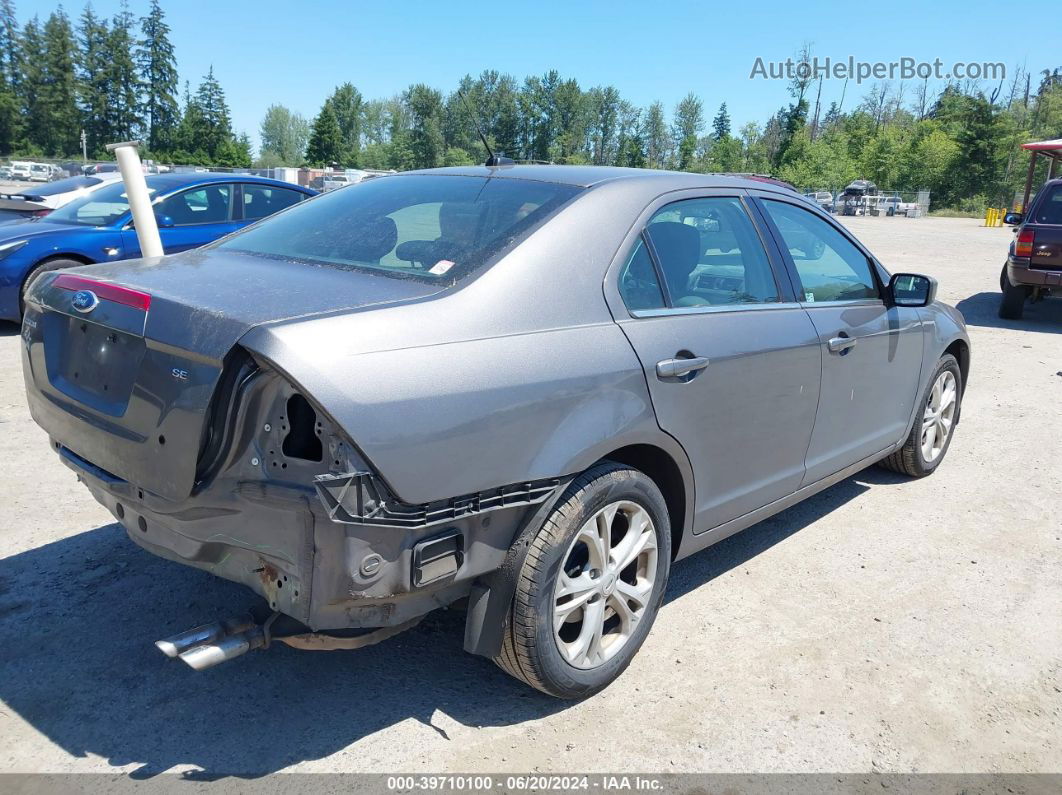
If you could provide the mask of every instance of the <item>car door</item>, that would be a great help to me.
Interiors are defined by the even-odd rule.
[[[886,305],[879,269],[870,256],[839,224],[797,201],[775,194],[759,193],[756,200],[780,246],[800,302],[813,322],[820,341],[822,380],[814,431],[807,451],[805,484],[809,484],[882,451],[904,437],[912,414],[922,363],[923,338],[918,309]]]
[[[795,302],[791,286],[779,279],[782,265],[764,244],[764,230],[754,224],[742,192],[702,192],[659,200],[648,208],[611,268],[605,291],[614,314],[642,363],[659,426],[682,444],[693,466],[696,480],[695,533],[709,530],[795,491],[803,479],[805,455],[812,431],[819,388],[820,361],[817,334],[806,312]]]
[[[165,254],[171,254],[205,245],[237,229],[239,224],[233,220],[235,185],[231,183],[211,183],[182,190],[156,203],[155,214],[159,224],[159,234]],[[140,256],[140,246],[134,229],[131,225],[122,233],[129,258]]]

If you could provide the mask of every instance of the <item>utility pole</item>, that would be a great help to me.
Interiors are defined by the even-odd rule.
[[[86,133],[84,129],[82,129],[80,134],[80,138],[83,155],[83,162],[87,162],[87,137]]]

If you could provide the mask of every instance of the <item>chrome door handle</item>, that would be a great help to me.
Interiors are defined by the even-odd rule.
[[[659,361],[656,365],[657,376],[661,378],[676,378],[702,370],[709,365],[709,359],[705,357],[695,357],[693,358],[676,358]]]
[[[857,342],[857,338],[845,336],[839,336],[830,339],[828,342],[828,347],[831,352],[844,352],[854,347]]]

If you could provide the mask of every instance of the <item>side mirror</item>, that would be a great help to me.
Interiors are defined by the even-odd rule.
[[[935,300],[937,285],[936,280],[924,275],[905,273],[899,273],[892,276],[888,288],[888,292],[893,306],[920,307],[926,306]]]
[[[1009,212],[1004,215],[1003,223],[1009,225],[1019,225],[1022,223],[1023,217],[1022,213],[1018,212]]]
[[[162,214],[156,214],[156,223],[159,228],[169,228],[175,226],[174,220],[170,216]]]

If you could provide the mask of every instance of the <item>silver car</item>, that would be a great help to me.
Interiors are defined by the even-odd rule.
[[[59,455],[138,544],[151,552],[247,585],[264,598],[261,611],[159,641],[161,650],[199,669],[277,640],[304,648],[354,648],[396,633],[442,605],[466,605],[465,647],[541,691],[565,698],[583,697],[605,687],[628,666],[657,617],[672,564],[875,463],[915,477],[931,474],[949,450],[969,369],[969,342],[960,313],[935,301],[935,283],[924,275],[890,274],[847,230],[795,192],[773,182],[734,177],[589,167],[503,166],[433,170],[382,177],[302,203],[205,248],[155,260],[129,261],[43,274],[30,289],[23,329],[23,361],[30,408]]]

